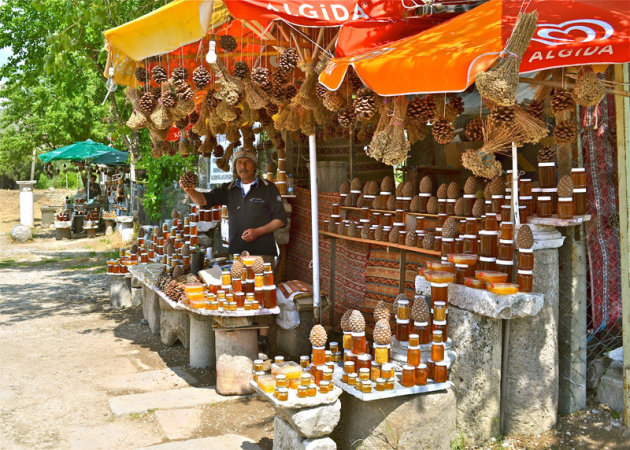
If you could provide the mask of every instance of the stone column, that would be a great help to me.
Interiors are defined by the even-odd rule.
[[[151,331],[154,335],[160,335],[160,307],[157,294],[151,289],[143,285],[143,305],[143,315],[148,324]]]
[[[192,368],[201,368],[216,367],[215,352],[215,335],[212,326],[213,321],[211,316],[203,316],[192,312],[189,313],[190,321],[190,330],[189,363]]]
[[[539,434],[552,428],[556,425],[558,406],[558,354],[557,335],[558,325],[559,273],[558,248],[562,246],[564,238],[554,227],[530,225],[535,237],[534,254],[533,291],[544,294],[544,306],[538,315],[528,318],[519,318],[511,320],[509,324],[510,328],[509,342],[504,350],[509,352],[509,362],[501,377],[507,377],[504,384],[504,402],[502,414],[503,434]]]
[[[126,274],[114,274],[112,273],[108,274],[110,282],[110,303],[113,308],[130,307],[132,306],[131,291],[131,285],[130,278],[128,278]]]
[[[586,408],[586,379],[587,371],[586,338],[587,276],[586,269],[587,253],[586,244],[583,238],[582,226],[568,229],[567,240],[559,250],[560,268],[559,324],[558,335],[559,361],[559,413],[564,415]]]

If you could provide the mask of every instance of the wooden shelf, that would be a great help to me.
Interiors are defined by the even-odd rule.
[[[420,213],[411,212],[407,211],[404,211],[405,214],[413,216],[420,216],[429,218],[433,218],[437,219],[439,216],[438,214]],[[340,206],[340,209],[345,210],[358,211],[362,211],[362,208],[354,207]],[[395,211],[385,210],[372,209],[368,209],[373,212],[388,213],[395,214]],[[450,215],[447,217],[454,217],[452,218],[463,220],[468,218],[464,216],[460,216]]]
[[[422,248],[417,247],[413,247],[405,245],[373,240],[352,237],[329,232],[325,231],[320,231],[320,234],[325,237],[341,239],[368,244],[377,245],[387,247],[397,248],[402,250],[414,252],[428,255],[440,257],[442,252],[431,250],[426,250]]]

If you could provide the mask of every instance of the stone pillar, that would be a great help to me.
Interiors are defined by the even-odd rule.
[[[216,367],[215,352],[215,334],[212,328],[212,316],[204,316],[194,313],[189,313],[190,323],[190,335],[189,358],[189,363],[192,368],[201,368]]]
[[[586,405],[586,382],[587,368],[586,341],[587,275],[586,271],[587,251],[583,235],[582,227],[568,229],[566,243],[559,249],[560,269],[559,324],[558,335],[559,361],[559,413],[563,415],[584,409]]]
[[[449,304],[449,331],[453,344],[453,349],[458,355],[451,368],[450,379],[457,401],[457,430],[465,435],[465,442],[469,445],[481,445],[493,437],[500,435],[500,400],[502,341],[502,320],[477,314]]]
[[[178,340],[185,348],[189,348],[189,337],[190,323],[187,311],[183,310],[174,310],[164,299],[159,298],[161,312],[160,313],[160,334],[162,343],[168,346],[173,346]]]
[[[559,275],[558,248],[562,246],[564,237],[553,227],[531,225],[535,240],[534,251],[533,291],[544,293],[544,306],[536,316],[528,318],[517,318],[509,321],[510,332],[508,346],[503,350],[509,352],[509,361],[501,377],[507,377],[504,383],[504,401],[502,414],[503,434],[540,434],[554,427],[557,419],[558,403],[558,352],[557,337],[558,323]]]
[[[130,279],[124,274],[108,274],[110,282],[110,302],[111,306],[116,308],[125,307],[131,307],[132,305]]]
[[[33,188],[37,181],[30,180],[28,181],[17,181],[17,183],[20,187],[20,224],[32,228],[34,225]]]
[[[157,294],[151,289],[143,285],[143,291],[142,295],[143,301],[143,315],[148,324],[151,331],[154,335],[160,335],[160,307]]]

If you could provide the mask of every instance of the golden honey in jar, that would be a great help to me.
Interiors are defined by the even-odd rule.
[[[399,300],[397,303],[397,308],[396,315],[397,319],[399,319],[404,320],[409,319],[409,301],[407,300]]]
[[[419,335],[416,333],[410,333],[409,336],[409,346],[417,346],[420,344],[419,341]]]
[[[222,285],[227,285],[231,284],[231,274],[229,269],[225,268],[222,272]]]
[[[442,256],[446,256],[450,254],[455,252],[455,242],[453,238],[444,238],[443,236],[441,246],[441,254]]]
[[[501,207],[501,211],[500,215],[501,219],[501,222],[507,222],[511,220],[512,216],[512,208],[510,204],[506,205],[502,205]]]
[[[537,208],[536,212],[538,217],[551,217],[552,213],[553,214],[551,196],[539,196],[537,200]]]
[[[579,216],[586,215],[586,188],[573,188],[573,192],[574,214]]]
[[[385,391],[386,389],[386,380],[383,378],[379,378],[377,379],[376,380],[376,385],[375,387],[376,391]]]
[[[413,387],[415,384],[415,369],[413,366],[409,365],[405,365],[403,366],[401,383],[403,387]]]
[[[323,394],[330,392],[332,389],[331,382],[329,381],[322,380],[320,383],[320,392]]]
[[[418,346],[409,346],[407,350],[407,364],[415,367],[419,365],[421,356],[420,347]]]
[[[444,343],[442,342],[433,342],[431,348],[431,359],[434,361],[442,361],[444,358]]]
[[[408,319],[404,320],[397,319],[396,322],[396,331],[395,335],[397,340],[402,342],[404,341],[408,341],[409,331],[409,321]]]
[[[370,372],[370,378],[372,381],[376,381],[377,379],[381,377],[381,365],[379,364],[374,363],[371,365]]]
[[[262,274],[255,274],[254,280],[254,284],[255,288],[262,288],[264,285],[264,275]]]
[[[287,382],[286,375],[282,374],[279,374],[275,376],[275,385],[277,389],[285,387],[285,389],[288,385]]]
[[[534,264],[534,256],[533,249],[519,249],[517,263],[518,261],[518,270],[533,270]]]
[[[471,288],[478,289],[485,289],[486,285],[486,282],[477,279],[473,277],[466,277],[464,281],[464,285]]]
[[[512,279],[513,272],[513,268],[514,264],[513,260],[505,260],[497,259],[496,263],[497,265],[497,270],[506,274],[507,275],[507,279],[508,281]]]
[[[418,335],[418,341],[419,345],[429,344],[430,340],[430,336],[431,332],[428,322],[414,322],[414,334]]]
[[[351,332],[345,332],[344,330],[343,335],[342,346],[344,350],[351,350],[352,348],[352,336]]]
[[[318,347],[314,346],[312,348],[312,361],[313,365],[317,366],[325,364],[326,360],[325,359],[325,346]]]
[[[539,184],[540,188],[552,188],[556,186],[556,168],[554,162],[539,162],[538,165],[538,176]]]
[[[277,398],[279,401],[287,401],[288,399],[288,388],[284,387],[277,389],[278,393]]]
[[[514,254],[514,246],[512,240],[504,239],[500,239],[497,254],[497,260],[507,260],[512,261]]]
[[[479,233],[480,240],[479,255],[485,257],[496,257],[497,255],[498,231],[485,230],[481,230]]]
[[[258,310],[260,306],[259,302],[257,301],[253,301],[252,303],[251,301],[252,309],[253,310]]]
[[[447,321],[433,321],[432,326],[433,338],[433,342],[435,342],[436,336],[436,332],[438,331],[442,331],[442,342],[446,342],[447,338],[448,338],[447,331]]]
[[[426,363],[427,367],[427,377],[434,380],[435,372],[435,362],[430,358],[429,358]]]
[[[393,377],[385,380],[385,390],[393,390],[394,388],[394,379]]]
[[[436,383],[445,383],[448,379],[448,374],[447,361],[440,361],[435,363],[434,374],[434,378],[433,378]]]
[[[330,350],[326,350],[325,353],[325,362],[327,363],[332,361],[333,359],[333,355],[331,351]]]
[[[327,381],[331,382],[333,377],[333,369],[327,368],[323,370],[323,375],[322,379],[325,381]]]
[[[301,386],[298,386],[297,395],[298,398],[306,398],[308,395],[308,386],[303,385],[299,385]]]
[[[394,376],[394,372],[393,365],[389,363],[388,363],[381,365],[381,377],[387,380],[388,379],[392,378]]]
[[[304,369],[308,369],[308,368],[310,365],[310,357],[307,355],[303,355],[301,356],[300,357],[300,366]]]
[[[532,191],[532,180],[528,178],[520,178],[518,183],[520,195],[527,196],[531,195]]]
[[[488,231],[497,231],[498,229],[498,222],[497,213],[491,212],[487,212],[484,219],[484,226],[483,228]]]
[[[255,372],[262,371],[263,369],[263,364],[264,364],[263,360],[259,359],[255,359],[253,363],[253,369]]]
[[[507,280],[507,274],[504,272],[495,271],[477,270],[474,277],[485,282],[491,282],[505,283]]]
[[[315,384],[313,383],[311,383],[307,390],[308,397],[315,397],[317,393],[317,388]]]
[[[563,197],[565,198],[558,197],[557,217],[560,219],[569,219],[573,218],[574,214],[574,206],[573,197]]]
[[[265,372],[261,370],[260,371],[256,371],[255,370],[253,379],[256,383],[257,382],[259,378],[265,375]]]
[[[372,390],[372,383],[370,380],[366,380],[361,382],[361,392],[364,393],[370,393]]]
[[[518,285],[518,292],[531,292],[533,284],[533,272],[530,270],[520,270],[520,268],[517,272],[516,284]]]
[[[447,272],[453,274],[455,273],[454,263],[450,262],[434,261],[426,261],[426,267],[429,272]],[[429,281],[434,281],[432,278],[440,277],[441,273],[434,274],[424,277]],[[448,275],[442,275],[445,279],[436,282],[453,282]]]
[[[477,268],[482,271],[495,271],[496,269],[496,258],[494,257],[487,257],[479,256],[479,261],[477,265]]]
[[[383,364],[388,362],[389,358],[389,345],[373,344],[374,354],[374,359],[377,364]]]
[[[311,377],[310,373],[305,373],[303,372],[300,376],[300,385],[307,387],[309,386],[312,380],[312,375]]]
[[[447,208],[447,199],[438,199],[438,214],[446,214]]]
[[[272,309],[277,307],[277,294],[275,286],[266,286],[262,287],[263,299],[262,303],[266,309]]]
[[[501,223],[500,230],[500,237],[499,235],[500,240],[507,240],[512,241],[514,237],[514,226],[513,222],[505,221]]]
[[[464,264],[455,264],[456,269],[455,276],[455,284],[462,284],[464,283],[464,279],[468,274],[468,265]]]
[[[445,321],[446,319],[446,315],[447,311],[446,306],[446,302],[440,301],[436,301],[433,305],[433,320],[436,321]]]
[[[361,368],[368,368],[368,370],[371,366],[371,355],[367,354],[362,354],[357,356],[356,368],[360,371]]]
[[[447,199],[447,206],[446,213],[449,215],[454,215],[454,208],[456,201],[456,199]]]
[[[420,363],[415,369],[415,375],[414,373],[415,381],[415,385],[418,386],[422,386],[427,384],[428,378],[428,374],[427,365],[423,363]]]
[[[344,372],[349,374],[351,373],[355,373],[355,363],[352,361],[345,361],[344,364]]]
[[[466,254],[477,255],[478,251],[478,242],[477,235],[470,235],[466,234],[463,238],[462,252]]]
[[[369,380],[370,378],[371,371],[370,368],[360,368],[359,371],[359,380],[363,381],[364,380]]]
[[[356,386],[358,378],[358,374],[356,373],[352,373],[348,374],[348,385],[352,386]]]
[[[518,291],[518,285],[510,283],[487,283],[487,290],[491,292],[496,294],[503,295],[516,294]]]

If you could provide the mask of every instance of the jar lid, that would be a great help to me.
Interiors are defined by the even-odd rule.
[[[382,384],[383,382],[384,384],[386,380],[384,378],[380,378],[380,377],[376,379],[376,382]]]
[[[430,193],[419,193],[419,196],[422,197],[431,197],[432,194]]]
[[[502,195],[492,195],[492,197],[491,197],[493,200],[502,199],[505,197]]]
[[[419,350],[420,348],[419,344],[418,346],[408,346],[408,349],[411,350]]]
[[[352,332],[352,336],[358,337],[362,337],[365,336],[365,332]]]
[[[419,369],[426,369],[427,367],[428,366],[424,363],[420,363],[418,366]]]
[[[286,379],[286,375],[282,374],[279,374],[275,376],[276,380],[281,380]]]
[[[454,238],[450,238],[442,237],[442,241],[445,242],[453,242],[454,240]]]
[[[571,197],[558,197],[558,201],[561,202],[572,202],[573,200],[573,198]]]
[[[542,188],[542,192],[545,193],[553,193],[558,191],[557,187],[555,188]]]
[[[479,235],[498,235],[499,233],[499,231],[497,230],[480,230],[479,233]]]
[[[303,385],[299,385],[298,388],[298,390],[307,390],[308,388],[307,386]]]
[[[348,374],[348,377],[351,378],[357,378],[358,376],[358,374],[356,373],[352,373]]]
[[[435,362],[435,365],[438,366],[447,366],[448,364],[448,362],[443,360],[444,361],[441,361]]]
[[[385,191],[381,191],[380,194],[383,195],[391,195],[391,192]]]
[[[412,339],[419,339],[419,335],[415,333],[411,333],[410,335],[409,333],[409,337],[410,341]]]
[[[464,193],[463,198],[476,198],[476,194],[465,194]]]
[[[586,188],[574,188],[573,191],[575,193],[586,193]]]
[[[581,167],[582,168],[572,168],[571,171],[574,172],[585,172],[585,168]]]
[[[519,196],[519,200],[532,200],[533,197],[531,196]]]
[[[437,325],[439,326],[446,325],[446,320],[442,321],[433,321],[433,325]],[[442,333],[442,331],[440,330],[434,330],[433,333]]]
[[[504,244],[513,244],[513,240],[505,239],[501,239],[500,238],[499,243]]]
[[[541,192],[542,190],[542,188],[538,187],[532,187],[532,191],[535,192]]]
[[[320,386],[327,386],[331,383],[329,381],[323,380],[321,381],[320,382]]]
[[[338,346],[338,342],[333,341],[329,343],[330,348],[331,347]]]
[[[368,368],[361,368],[360,367],[359,372],[362,373],[370,372],[370,369]],[[332,371],[332,369],[325,369],[328,370]]]
[[[519,248],[519,252],[528,253],[533,253],[533,248]]]
[[[551,201],[551,197],[549,196],[539,196],[538,199],[540,201]]]
[[[532,275],[533,273],[533,271],[531,270],[518,270],[518,274],[527,275]]]
[[[255,372],[257,376],[261,376],[265,375],[265,372],[263,371],[257,371]]]
[[[317,370],[322,371],[326,369],[328,367],[324,365],[319,365],[315,367],[317,367]]]
[[[513,265],[514,263],[513,261],[503,260],[501,260],[497,259],[496,262],[497,265]]]
[[[330,350],[325,350],[325,355],[332,355],[332,351]]]
[[[361,354],[360,356],[359,354],[357,359],[361,361],[367,361],[371,360],[371,355],[369,354]]]
[[[555,162],[539,162],[538,165],[538,167],[553,167],[555,166]]]
[[[410,322],[409,319],[396,319],[396,322],[400,324],[408,324]]]
[[[445,202],[448,200],[444,198],[445,199],[438,199],[438,202]]]
[[[414,326],[424,326],[424,327],[428,326],[428,322],[424,321],[426,322],[418,322],[414,321]]]
[[[458,200],[456,199],[447,199],[447,202],[450,203],[454,203]]]
[[[408,305],[409,303],[409,301],[405,299],[400,299],[402,300],[398,300],[398,305]]]
[[[414,370],[414,366],[410,366],[412,365],[405,364],[404,366],[403,364],[403,370]]]
[[[288,393],[288,388],[284,387],[280,388],[278,388],[278,392],[279,392],[286,393],[284,392]]]

